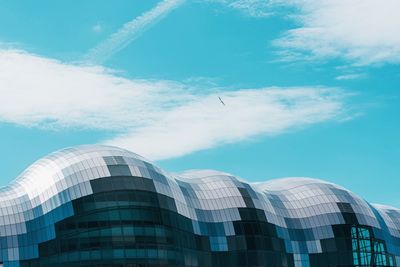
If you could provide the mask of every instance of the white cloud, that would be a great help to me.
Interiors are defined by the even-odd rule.
[[[161,110],[168,110],[173,103],[187,100],[187,94],[181,94],[183,89],[181,84],[167,81],[130,80],[119,77],[106,68],[69,65],[53,60],[13,50],[0,50],[0,93],[2,97],[2,103],[0,107],[0,121],[30,126],[57,127],[61,126],[72,127],[84,127],[110,129],[124,129],[127,121],[139,126],[144,122],[154,120]]]
[[[334,89],[312,88],[296,88],[292,89],[276,88],[262,88],[250,90],[240,90],[232,92],[218,93],[226,104],[224,107],[219,101],[216,93],[198,98],[191,102],[176,108],[167,113],[156,123],[137,129],[116,137],[109,142],[126,148],[134,144],[137,151],[146,151],[152,158],[160,159],[179,156],[203,149],[215,147],[224,144],[237,142],[261,135],[272,135],[281,133],[291,129],[333,119],[340,117],[343,106],[343,95]]]
[[[15,50],[0,50],[0,93],[2,100],[0,107],[0,121],[31,127],[57,129],[64,127],[72,127],[108,130],[117,134],[111,139],[103,142],[121,146],[153,159],[161,159],[180,156],[199,150],[214,147],[222,144],[242,141],[256,136],[277,134],[293,129],[329,120],[341,119],[346,107],[345,101],[346,96],[342,91],[332,88],[315,87],[305,88],[261,88],[249,90],[241,89],[234,91],[199,90],[193,85],[170,81],[128,79],[119,77],[116,72],[100,67],[91,67],[68,64]],[[225,101],[226,107],[219,102],[218,95]]]
[[[102,25],[100,23],[96,23],[96,24],[92,26],[92,31],[96,33],[101,33],[103,29]]]
[[[284,50],[284,54],[288,59],[299,58],[327,58],[336,57],[351,61],[358,65],[364,65],[386,63],[400,63],[400,17],[397,12],[400,8],[400,0],[387,0],[383,1],[373,0],[356,0],[352,1],[340,0],[315,1],[304,0],[302,1],[288,1],[287,3],[296,7],[299,13],[294,16],[301,27],[287,31],[281,39],[277,40],[275,44]]]
[[[121,28],[100,44],[90,50],[84,58],[87,62],[96,64],[104,62],[110,58],[114,54],[123,49],[143,33],[147,29],[166,16],[170,12],[185,2],[185,0],[163,0],[156,5],[153,9],[144,13],[138,17],[124,24]]]
[[[273,14],[273,10],[272,5],[274,1],[268,0],[211,0],[212,2],[216,2],[224,4],[231,8],[233,8],[239,10],[248,15],[254,17],[258,17],[260,18],[269,16]]]
[[[340,75],[335,78],[337,80],[351,80],[365,78],[366,76],[366,75],[361,73],[359,74],[355,73],[353,74],[348,74]]]
[[[400,64],[400,17],[398,13],[400,9],[400,0],[387,0],[383,1],[375,0],[326,0],[322,1],[306,0],[210,0],[223,3],[230,7],[241,10],[255,17],[260,17],[260,14],[268,14],[283,15],[278,10],[285,7],[285,17],[296,21],[299,26],[284,33],[282,37],[272,43],[281,49],[279,54],[283,60],[310,60],[332,58],[339,58],[347,60],[357,65],[364,65],[390,63]]]

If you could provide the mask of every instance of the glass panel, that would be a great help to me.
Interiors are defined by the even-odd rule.
[[[392,258],[387,252],[383,241],[375,239],[371,234],[371,230],[367,228],[358,226],[353,226],[351,229],[352,246],[353,254],[353,262],[355,266],[363,267],[372,266],[382,267],[385,266],[394,266]]]

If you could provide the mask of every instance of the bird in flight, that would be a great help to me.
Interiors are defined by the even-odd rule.
[[[221,98],[221,97],[218,96],[219,99],[221,103],[225,106],[225,104]]]

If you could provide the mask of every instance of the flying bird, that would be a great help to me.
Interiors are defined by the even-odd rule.
[[[226,106],[224,102],[221,98],[221,97],[218,96],[219,99],[221,103],[225,106]]]

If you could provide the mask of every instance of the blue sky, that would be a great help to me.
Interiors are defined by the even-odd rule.
[[[190,169],[212,168],[232,173],[252,182],[291,176],[305,176],[325,179],[343,185],[370,201],[400,207],[398,191],[400,184],[400,107],[399,103],[400,67],[400,19],[395,12],[400,8],[399,1],[323,1],[221,0],[197,1],[172,0],[160,1],[2,1],[0,7],[0,57],[0,154],[1,184],[5,185],[37,159],[55,150],[79,144],[98,143],[121,146],[154,160],[164,169],[175,172]],[[219,102],[218,95],[225,101],[226,107]]]

